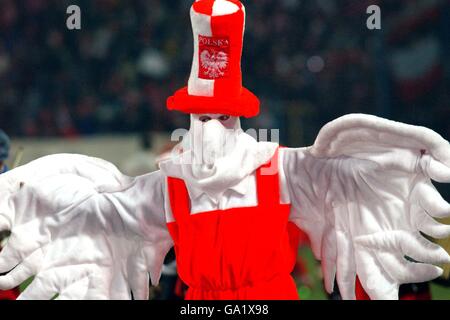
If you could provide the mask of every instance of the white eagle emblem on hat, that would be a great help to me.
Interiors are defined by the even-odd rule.
[[[210,52],[209,50],[203,50],[200,55],[200,59],[202,68],[205,75],[212,79],[216,79],[225,75],[225,71],[228,65],[229,61],[228,54],[223,51],[214,51]]]

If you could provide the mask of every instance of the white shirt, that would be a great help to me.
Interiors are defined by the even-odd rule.
[[[193,186],[187,187],[191,203],[191,214],[195,214],[217,210],[223,210],[235,208],[252,207],[257,205],[256,170],[236,185],[227,189],[221,198],[217,201],[199,189]],[[278,172],[280,184],[280,203],[285,204],[290,204],[290,198],[283,163],[284,149],[279,150]],[[167,179],[165,179],[164,184],[164,206],[166,217],[166,222],[169,223],[174,221],[174,219],[170,204],[170,200],[167,185]]]

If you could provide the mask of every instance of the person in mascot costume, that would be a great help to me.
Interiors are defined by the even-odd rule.
[[[450,183],[450,143],[430,129],[361,114],[346,115],[324,125],[313,146],[302,148],[280,148],[277,143],[257,141],[240,128],[240,117],[253,117],[259,113],[259,99],[242,85],[241,59],[245,21],[245,7],[237,0],[200,0],[193,3],[190,11],[193,30],[194,54],[188,84],[166,100],[168,109],[190,114],[191,126],[168,160],[160,162],[160,170],[137,177],[127,177],[109,162],[88,156],[68,154],[51,155],[38,159],[0,176],[0,229],[11,230],[11,236],[0,256],[0,272],[9,272],[0,278],[0,289],[12,288],[34,274],[34,280],[18,299],[50,299],[57,293],[61,299],[147,299],[149,278],[154,285],[158,283],[164,256],[174,246],[179,276],[188,287],[185,299],[299,299],[291,274],[294,265],[299,228],[308,234],[314,254],[321,262],[326,290],[331,293],[336,278],[343,299],[355,299],[355,287],[358,282],[371,299],[397,299],[400,284],[423,282],[441,276],[442,270],[438,265],[450,262],[450,257],[444,249],[426,239],[424,234],[438,239],[450,236],[450,227],[433,220],[450,215],[450,206],[433,186],[432,181]]]

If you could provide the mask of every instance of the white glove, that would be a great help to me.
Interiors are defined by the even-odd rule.
[[[442,269],[433,264],[450,263],[450,256],[440,247],[424,238],[421,232],[436,238],[450,237],[450,226],[441,224],[432,219],[450,216],[450,206],[433,186],[431,179],[441,182],[450,182],[450,144],[436,133],[426,128],[412,126],[366,115],[347,115],[328,124],[321,130],[313,147],[298,149],[283,149],[283,159],[292,205],[291,219],[309,234],[315,256],[321,260],[327,292],[332,292],[335,274],[343,299],[355,299],[355,277],[358,276],[364,289],[372,299],[398,299],[399,284],[429,281],[441,275]],[[411,258],[420,263],[409,262],[404,256]]]
[[[5,248],[0,254],[0,272],[10,272],[0,278],[0,290],[15,287],[34,274],[34,280],[18,299],[49,299],[58,294],[60,299],[131,299],[131,293],[136,300],[148,298],[149,272],[153,285],[158,282],[164,257],[172,244],[166,228],[163,206],[163,180],[160,171],[132,179],[124,176],[111,164],[98,159],[76,155],[55,155],[42,158],[0,176],[0,230],[10,229],[12,233]]]

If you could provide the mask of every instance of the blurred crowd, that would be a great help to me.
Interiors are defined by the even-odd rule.
[[[245,85],[262,99],[262,111],[259,117],[244,122],[252,128],[283,128],[281,135],[282,143],[289,145],[310,143],[325,122],[350,112],[364,112],[433,128],[446,138],[450,138],[449,61],[450,7],[449,1],[431,0],[268,0],[244,1],[247,9],[246,34],[242,65]],[[142,133],[171,130],[189,125],[186,116],[164,110],[166,98],[186,83],[192,60],[192,37],[188,10],[193,0],[84,0],[0,0],[0,126],[11,135],[32,137],[51,136],[71,137],[103,133]],[[368,30],[366,7],[375,3],[381,7],[381,30]],[[76,3],[81,9],[81,30],[66,29],[67,7]]]

